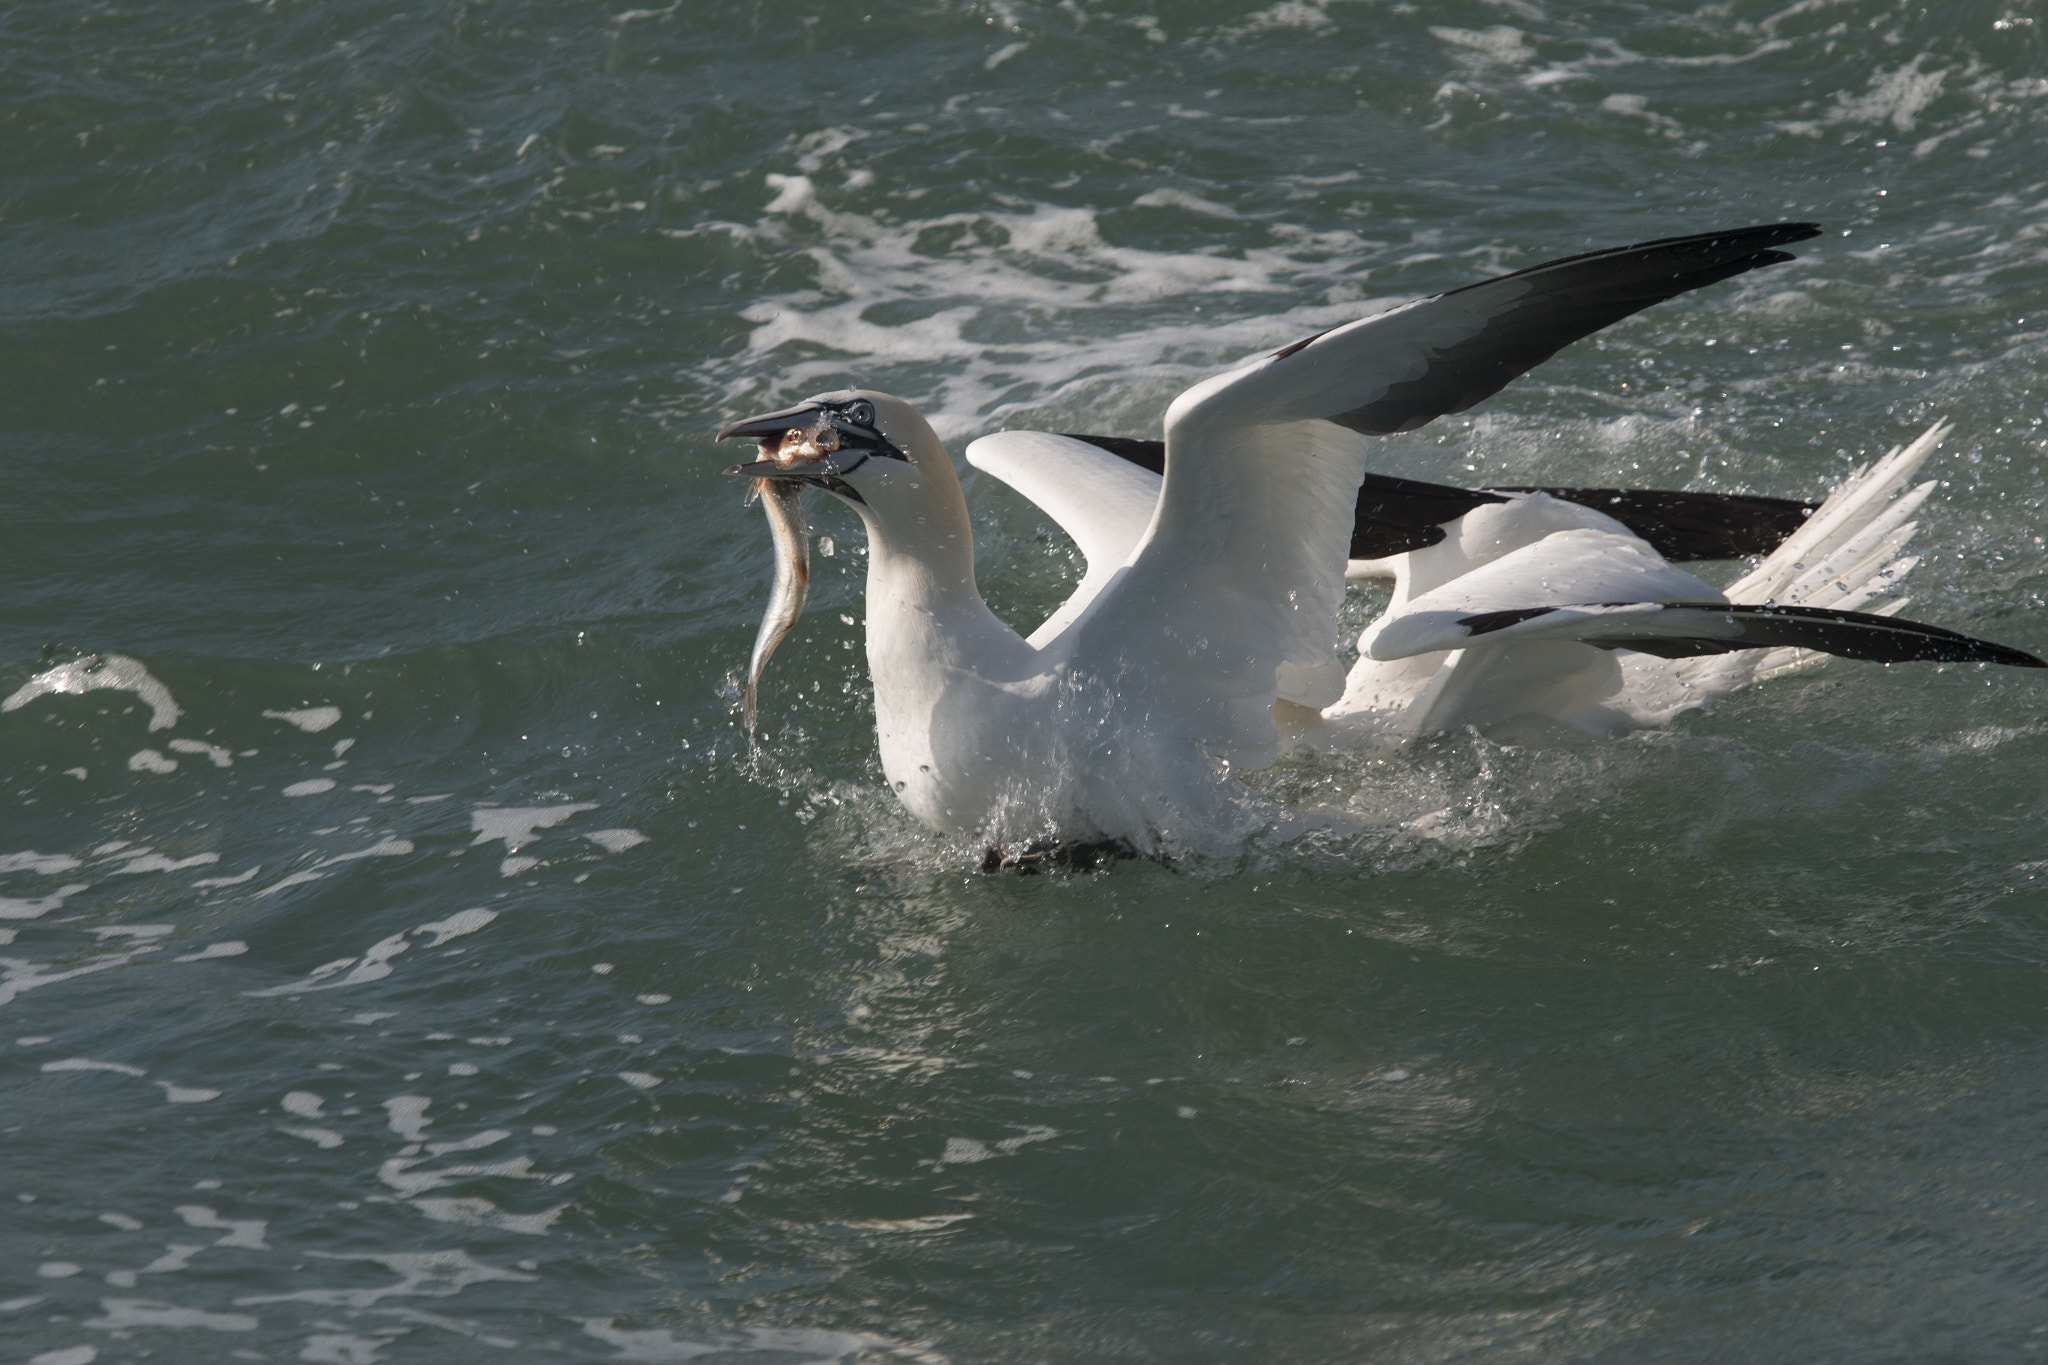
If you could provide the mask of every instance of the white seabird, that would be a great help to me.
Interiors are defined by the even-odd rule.
[[[1569,343],[1655,302],[1792,256],[1776,248],[1818,234],[1813,224],[1793,223],[1666,239],[1575,256],[1412,302],[1265,354],[1187,390],[1167,408],[1163,443],[1007,431],[972,443],[966,458],[1036,502],[1076,540],[1088,567],[1074,593],[1027,639],[991,614],[976,588],[968,511],[950,458],[924,418],[899,398],[848,390],[725,427],[718,438],[756,437],[768,459],[727,472],[815,484],[853,506],[868,530],[867,645],[883,771],[905,806],[926,825],[1002,844],[1112,840],[1151,854],[1230,845],[1257,831],[1303,825],[1230,777],[1274,762],[1287,738],[1332,746],[1393,741],[1529,713],[1604,734],[1656,722],[1821,652],[1880,661],[1973,660],[2042,667],[2034,656],[1941,629],[1856,610],[1912,566],[1897,557],[1931,484],[1900,492],[1945,429],[1939,427],[1849,481],[1820,506],[1757,498],[1603,490],[1468,490],[1365,475],[1367,440],[1468,408]],[[1390,607],[1365,632],[1348,678],[1338,656],[1336,618],[1348,577],[1392,579]],[[1669,562],[1758,552],[1778,548],[1724,593]]]

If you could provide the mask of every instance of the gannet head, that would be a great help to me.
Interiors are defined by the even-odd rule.
[[[761,462],[730,467],[725,473],[760,478],[793,479],[819,487],[863,509],[884,505],[916,491],[931,477],[953,481],[952,465],[934,431],[912,406],[892,396],[874,391],[846,390],[816,396],[792,408],[731,424],[719,431],[717,440],[748,436],[760,441]]]

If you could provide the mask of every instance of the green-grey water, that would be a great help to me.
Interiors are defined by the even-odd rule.
[[[2048,405],[2048,14],[2035,3],[1674,3],[924,0],[896,4],[15,0],[0,24],[0,974],[0,1358],[29,1361],[1269,1362],[2022,1360],[2046,1344],[2048,693],[2025,671],[1833,662],[1605,744],[1514,731],[1446,737],[1409,755],[1283,766],[1262,787],[1366,820],[1365,835],[1188,864],[999,876],[900,813],[879,778],[862,654],[859,525],[822,504],[810,610],[767,673],[759,754],[738,729],[738,686],[769,579],[767,536],[708,436],[719,424],[852,381],[905,395],[955,444],[1003,426],[1151,435],[1171,394],[1238,357],[1401,299],[1594,246],[1792,217],[1826,224],[1799,260],[1659,306],[1564,354],[1470,413],[1379,444],[1375,469],[1441,481],[1710,488],[1807,497],[1945,415],[1908,615],[2048,653],[2041,487]],[[989,479],[966,481],[990,601],[1027,629],[1078,575],[1076,555],[1033,508]]]

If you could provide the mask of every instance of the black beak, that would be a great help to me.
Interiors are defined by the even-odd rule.
[[[747,437],[778,442],[787,431],[808,428],[816,424],[820,410],[815,404],[803,404],[789,409],[729,424],[718,432],[716,440]]]
[[[722,470],[724,474],[763,478],[779,478],[801,480],[809,476],[816,476],[819,471],[817,467],[794,466],[787,467],[769,460],[750,464],[735,465]]]
[[[731,424],[718,431],[717,440],[746,437],[759,440],[761,453],[772,458],[725,469],[727,475],[795,480],[814,485],[856,504],[866,503],[861,494],[842,478],[874,457],[910,461],[873,427],[874,412],[863,399],[848,410],[856,416],[813,402]],[[786,465],[775,458],[788,434],[818,430],[829,428],[832,439],[824,456]]]

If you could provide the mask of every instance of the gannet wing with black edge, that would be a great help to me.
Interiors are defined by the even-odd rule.
[[[1984,662],[2031,668],[2048,667],[2048,663],[2023,651],[1931,625],[1873,613],[1792,605],[1688,601],[1668,601],[1527,607],[1456,616],[1437,622],[1434,634],[1409,629],[1398,642],[1403,654],[1521,640],[1572,640],[1601,649],[1626,649],[1674,660],[1760,648],[1796,648],[1872,662]]]
[[[1466,410],[1569,344],[1662,300],[1765,266],[1795,259],[1777,247],[1818,236],[1816,223],[1794,222],[1667,238],[1564,258],[1425,298],[1286,346],[1268,358],[1276,372],[1286,364],[1290,381],[1273,387],[1297,401],[1316,395],[1317,416],[1369,436],[1414,430],[1440,415]]]
[[[1240,406],[1230,387],[1242,371],[1199,385],[1175,401],[1167,417],[1169,464],[1150,523],[1137,549],[1060,637],[1046,643],[1047,650],[1064,653],[1073,675],[1094,678],[1097,694],[1113,695],[1118,716],[1148,716],[1132,730],[1159,731],[1158,717],[1173,717],[1172,741],[1241,767],[1264,767],[1278,752],[1272,705],[1277,697],[1320,709],[1342,696],[1345,672],[1336,654],[1336,613],[1342,602],[1354,498],[1364,462],[1364,441],[1339,427],[1317,420],[1269,421],[1262,403]]]
[[[1496,486],[1499,492],[1541,493],[1595,509],[1621,522],[1672,563],[1727,559],[1770,553],[1801,527],[1819,509],[1820,503],[1758,495],[1708,492],[1529,486]]]
[[[1441,413],[1462,410],[1577,338],[1677,293],[1790,258],[1776,246],[1818,234],[1803,222],[1675,238],[1559,261],[1410,303],[1268,354],[1186,390],[1167,410],[1165,478],[1152,521],[1130,561],[1048,649],[1063,649],[1075,672],[1095,674],[1117,690],[1118,705],[1179,716],[1185,739],[1218,758],[1255,767],[1271,761],[1278,743],[1270,705],[1276,697],[1319,709],[1341,697],[1345,673],[1336,653],[1336,628],[1368,435],[1413,429]]]
[[[1508,485],[1471,489],[1367,472],[1356,498],[1350,559],[1375,560],[1437,544],[1445,538],[1444,526],[1478,506],[1507,500],[1501,494],[1535,492],[1593,508],[1623,523],[1671,562],[1729,559],[1770,552],[1803,524],[1819,503],[1757,495],[1686,491]],[[1091,444],[1138,468],[1158,474],[1164,470],[1165,442],[1129,438],[1070,434],[1064,439]],[[1024,484],[1044,485],[1058,477],[1060,492],[1085,502],[1083,491],[1057,474],[1035,479],[1019,461],[997,468],[978,459],[972,446],[967,457],[1031,498],[1074,534],[1055,509]]]

